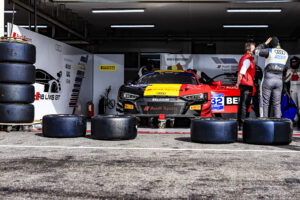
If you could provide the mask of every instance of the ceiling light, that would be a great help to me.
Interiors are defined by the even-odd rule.
[[[279,9],[227,9],[227,12],[230,13],[279,13],[283,10]]]
[[[235,3],[239,4],[244,3],[282,3],[293,2],[293,0],[249,0],[247,1],[231,1],[231,3]]]
[[[92,13],[141,13],[145,12],[145,9],[105,9],[97,10],[99,9],[95,10],[97,9],[93,10],[92,9]]]
[[[35,26],[38,28],[46,28],[49,26],[43,25],[39,25]],[[29,25],[17,25],[20,27],[25,28],[29,28]],[[31,28],[35,28],[35,27],[34,25],[31,25]]]
[[[153,28],[156,26],[154,25],[112,25],[109,27],[114,28]]]
[[[13,14],[14,12],[14,14],[18,11],[14,10],[5,10],[4,13],[7,14]]]
[[[223,28],[267,28],[270,26],[266,25],[223,25]]]
[[[46,25],[37,25],[37,28],[48,28],[48,26]],[[24,28],[29,28],[29,25],[16,25],[16,26]],[[36,26],[32,25],[31,24],[31,28],[34,28]],[[4,26],[7,27],[7,25]]]

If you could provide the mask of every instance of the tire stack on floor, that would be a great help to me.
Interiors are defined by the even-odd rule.
[[[293,126],[292,121],[288,119],[276,118],[259,118],[255,119],[246,119],[243,126],[243,142],[249,144],[272,145],[287,145],[292,142]],[[207,118],[200,118],[192,120],[191,125],[191,141],[195,142],[206,143],[231,143],[237,141],[237,128],[238,128],[236,119]]]
[[[47,137],[62,138],[85,137],[86,133],[86,123],[87,125],[86,117],[82,115],[47,115],[43,117],[43,128],[42,126],[43,132],[43,136]]]
[[[136,118],[134,117],[129,116],[107,115],[100,115],[93,117],[91,123],[91,135],[93,139],[106,140],[126,140],[135,139],[137,135],[137,131]]]
[[[291,120],[287,119],[275,118],[259,118],[257,119],[246,119],[243,126],[243,141],[246,143],[252,144],[273,145],[286,145],[291,143],[292,141],[293,128],[293,124]]]
[[[198,119],[193,119],[191,122],[191,141],[195,142],[206,143],[231,143],[236,142],[237,138],[238,130],[237,121],[234,119],[211,118],[200,118]]]
[[[32,123],[34,120],[34,106],[30,103],[34,103],[34,95],[35,95],[33,83],[35,82],[35,69],[34,64],[36,60],[36,50],[35,46],[24,41],[20,39],[9,38],[7,39],[1,39],[0,42],[0,114],[0,123]]]

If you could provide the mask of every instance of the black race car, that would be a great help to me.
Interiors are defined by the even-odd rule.
[[[161,70],[143,76],[134,84],[124,85],[119,89],[117,109],[118,113],[135,116],[139,119],[158,120],[159,117],[164,118],[173,126],[176,119],[191,118],[198,116],[208,117],[211,116],[210,101],[210,93],[211,89],[208,85],[200,84],[196,76],[193,72],[183,71]]]

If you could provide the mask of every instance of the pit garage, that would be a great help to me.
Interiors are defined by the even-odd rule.
[[[4,199],[300,199],[300,122],[299,117],[300,71],[300,2],[295,0],[234,0],[230,1],[216,0],[165,1],[129,0],[125,1],[107,0],[2,0],[0,5],[0,197]],[[250,104],[245,103],[246,117],[239,121],[240,105],[247,98]],[[245,84],[252,88],[249,97],[243,97]],[[242,73],[247,59],[250,63]]]

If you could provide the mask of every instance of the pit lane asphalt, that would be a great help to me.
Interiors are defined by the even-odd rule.
[[[240,142],[229,144],[206,144],[192,143],[187,134],[139,134],[135,140],[125,141],[106,141],[94,140],[89,137],[83,138],[59,139],[42,137],[41,132],[9,132],[0,132],[0,199],[300,199],[300,137],[295,135],[293,143],[288,146],[268,146],[244,144]]]

